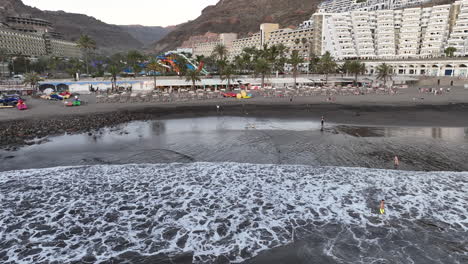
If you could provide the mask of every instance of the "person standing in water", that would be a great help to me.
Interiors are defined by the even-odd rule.
[[[324,125],[325,120],[323,115],[321,118],[321,126],[323,129]]]
[[[399,165],[399,160],[398,156],[395,155],[394,160],[394,169],[398,169]]]
[[[385,201],[382,199],[380,203],[380,214],[384,214],[385,212]]]

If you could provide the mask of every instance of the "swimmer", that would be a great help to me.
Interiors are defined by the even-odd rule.
[[[386,202],[382,199],[380,203],[380,214],[384,214],[385,212],[385,206],[384,202]]]

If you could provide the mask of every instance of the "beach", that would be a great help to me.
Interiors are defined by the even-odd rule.
[[[81,132],[122,123],[134,120],[145,120],[163,118],[191,117],[217,115],[267,116],[274,117],[308,117],[317,119],[324,115],[328,122],[345,124],[405,126],[443,126],[467,127],[466,117],[468,112],[468,90],[460,86],[452,88],[450,92],[439,95],[419,92],[419,87],[414,86],[407,89],[402,90],[400,94],[390,95],[369,94],[356,96],[348,96],[338,95],[333,102],[327,101],[327,96],[310,96],[287,98],[267,98],[259,96],[249,99],[220,98],[185,102],[131,103],[96,103],[96,95],[83,95],[79,98],[86,103],[79,107],[65,107],[62,102],[33,98],[26,98],[29,110],[25,111],[18,111],[14,109],[1,109],[0,114],[0,145],[4,147],[9,145],[24,144],[24,140],[52,135]]]
[[[2,195],[0,235],[7,242],[0,245],[0,260],[5,263],[53,261],[60,263],[305,263],[407,263],[466,263],[466,198],[465,194],[468,148],[468,91],[458,87],[443,95],[420,94],[414,86],[399,95],[336,96],[336,102],[327,102],[325,96],[285,98],[258,97],[247,100],[224,98],[179,103],[96,103],[94,95],[81,95],[84,106],[66,108],[59,102],[27,98],[30,110],[22,112],[5,108],[0,117],[0,188]],[[387,201],[387,213],[381,216],[375,212],[381,198]],[[396,169],[392,161],[396,154],[401,164]],[[323,116],[326,123],[321,127],[320,121]]]

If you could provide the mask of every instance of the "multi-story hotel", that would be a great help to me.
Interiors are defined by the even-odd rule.
[[[249,37],[239,39],[233,42],[232,48],[230,51],[229,58],[232,59],[241,54],[245,48],[254,48],[261,49],[265,45],[269,46],[283,44],[288,50],[288,54],[291,54],[293,50],[299,51],[299,55],[306,59],[308,58],[310,49],[314,35],[313,34],[312,21],[306,21],[297,29],[286,28],[280,29],[278,24],[274,24],[268,23],[260,25],[260,32],[254,34]]]
[[[233,44],[233,43],[237,38],[237,34],[235,33],[223,33],[218,36],[216,40],[208,42],[194,43],[193,48],[193,55],[196,56],[203,56],[208,57],[212,55],[213,51],[217,45],[221,44],[225,46],[228,50],[232,48]]]
[[[467,52],[466,48],[468,43],[468,0],[463,0],[450,5],[442,5],[424,8],[410,8],[395,10],[357,11],[337,13],[317,13],[312,16],[314,37],[312,43],[312,52],[318,55],[330,52],[332,56],[340,60],[353,58],[366,59],[392,59],[440,57],[445,55],[444,50],[448,47],[456,48],[455,56],[464,56]]]
[[[319,6],[319,12],[324,13],[336,13],[353,11],[357,10],[362,11],[371,11],[391,9],[399,9],[407,7],[416,6],[420,5],[427,2],[429,2],[432,0],[324,0]]]
[[[76,43],[63,40],[62,35],[53,31],[52,24],[44,20],[31,18],[17,17],[7,17],[3,23],[0,23],[0,49],[4,49],[9,55],[20,55],[32,57],[36,57],[48,55],[58,57],[81,57],[81,51]]]

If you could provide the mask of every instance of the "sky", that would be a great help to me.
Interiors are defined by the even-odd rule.
[[[23,0],[24,4],[44,10],[50,10],[54,11],[61,10],[68,12],[85,14],[96,18],[106,23],[122,25],[138,24],[148,26],[163,26],[176,25],[198,17],[206,6],[215,4],[220,0]]]

